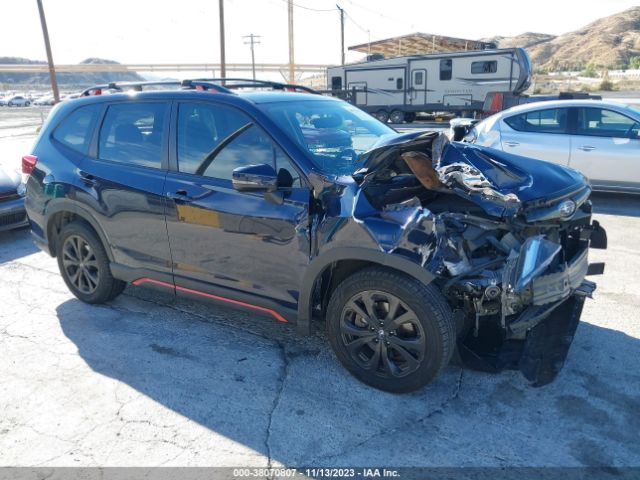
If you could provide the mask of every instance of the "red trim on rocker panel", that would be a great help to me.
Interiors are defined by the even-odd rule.
[[[137,286],[146,283],[154,284],[162,287],[173,288],[180,291],[228,303],[264,312],[269,314],[275,318],[278,322],[288,323],[286,319],[276,311],[263,307],[219,296],[179,286],[146,277],[142,277],[132,282],[132,285]]]

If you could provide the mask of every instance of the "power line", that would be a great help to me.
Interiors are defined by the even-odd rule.
[[[370,29],[366,29],[357,23],[349,14],[345,12],[345,16],[358,28],[365,33],[370,33]]]
[[[355,7],[368,12],[372,14],[393,22],[406,26],[408,21],[388,16],[359,3],[352,0],[347,0],[351,5]],[[412,28],[416,26],[413,24],[408,25]]]
[[[329,9],[317,9],[309,7],[308,7],[294,3],[292,3],[293,6],[306,10],[317,12],[335,12],[336,10],[335,8]],[[288,0],[280,0],[285,3],[289,3]]]

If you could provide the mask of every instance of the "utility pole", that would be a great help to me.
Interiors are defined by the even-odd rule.
[[[293,14],[293,0],[288,0],[288,29],[289,51],[289,83],[295,83],[295,74],[294,51],[294,37]]]
[[[254,44],[260,44],[260,41],[255,39],[258,39],[262,37],[259,35],[255,35],[251,33],[250,35],[244,36],[242,37],[245,39],[249,38],[249,41],[245,41],[244,44],[246,45],[250,45],[251,52],[252,70],[253,79],[255,80],[256,78],[255,65]]]
[[[226,70],[225,47],[225,41],[224,18],[224,0],[219,0],[219,11],[220,33],[220,74],[221,78],[226,78]]]
[[[340,6],[336,4],[336,6],[340,13],[341,31],[341,64],[344,65],[345,63],[344,36],[344,11]]]
[[[53,95],[54,97],[54,103],[58,103],[60,100],[57,79],[55,71],[47,26],[43,7],[42,0],[37,0],[40,18],[44,39],[48,63],[49,72]]]

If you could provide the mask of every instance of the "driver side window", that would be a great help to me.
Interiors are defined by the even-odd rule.
[[[177,148],[178,169],[182,172],[231,181],[233,169],[247,165],[264,164],[272,165],[282,180],[283,187],[300,186],[300,177],[284,153],[248,116],[236,109],[212,104],[182,103],[178,109]],[[280,172],[284,168],[289,173]]]

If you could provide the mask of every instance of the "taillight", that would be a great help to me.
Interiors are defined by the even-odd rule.
[[[30,175],[35,167],[37,163],[38,159],[38,157],[34,155],[26,155],[22,157],[22,173],[26,175]]]

